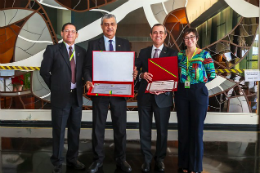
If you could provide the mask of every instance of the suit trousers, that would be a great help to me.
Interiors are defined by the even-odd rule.
[[[54,166],[56,166],[62,164],[63,160],[64,143],[65,129],[67,125],[68,130],[67,137],[68,145],[68,149],[67,153],[66,158],[67,163],[70,162],[76,161],[78,156],[79,142],[79,137],[81,125],[82,111],[82,106],[78,106],[77,102],[76,91],[75,89],[71,94],[70,92],[70,97],[68,102],[65,108],[63,108],[63,109],[52,106],[52,124],[53,146],[53,153],[51,157],[51,161]]]
[[[138,103],[139,123],[140,138],[141,148],[142,153],[144,157],[144,161],[147,163],[151,163],[152,159],[153,159],[153,155],[151,151],[151,132],[152,128],[153,112],[154,114],[157,132],[156,149],[155,155],[154,157],[155,161],[163,161],[166,155],[167,148],[168,126],[171,108],[170,106],[168,107],[164,107],[162,108],[158,107],[155,101],[155,96],[151,93],[151,98],[149,102],[144,105],[141,104],[143,103]]]
[[[183,83],[178,83],[178,90],[175,94],[175,103],[177,112],[178,126],[178,164],[179,168],[183,168],[190,171],[201,172],[202,170],[203,148],[203,137],[204,121],[206,116],[208,105],[208,91],[204,83],[192,84],[189,89],[185,88]]]
[[[115,146],[114,153],[115,160],[119,162],[120,161],[125,160],[126,138],[126,99],[123,97],[112,97],[99,96],[95,97],[92,97],[93,105],[93,117],[92,140],[92,147],[94,155],[94,156],[93,160],[102,163],[105,157],[103,150],[105,129],[107,116],[107,115],[109,107],[110,107],[112,122],[114,135],[114,142]]]

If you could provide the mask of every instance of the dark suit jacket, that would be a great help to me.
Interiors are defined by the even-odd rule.
[[[71,69],[68,52],[64,43],[60,43],[56,45],[48,45],[44,53],[43,58],[41,65],[40,74],[51,91],[51,104],[56,107],[60,108],[64,108],[68,102],[70,94],[71,82]],[[75,53],[74,57],[76,57],[76,81],[77,89],[76,87],[78,105],[80,106],[82,105],[83,83],[82,79],[83,75],[83,63],[86,56],[86,50],[79,46],[75,45]]]
[[[141,73],[148,72],[148,58],[151,58],[152,48],[153,47],[149,47],[142,49],[139,54],[139,56],[136,60],[135,66],[137,67],[137,68],[139,72],[141,67],[142,69]],[[138,104],[141,105],[145,105],[152,99],[153,95],[154,94],[146,93],[145,94],[145,90],[147,86],[147,84],[146,80],[142,79],[140,85],[138,92]],[[173,105],[173,97],[172,92],[168,92],[158,95],[154,95],[156,103],[158,106],[159,107],[168,107]],[[166,57],[173,56],[177,56],[177,51],[174,50],[165,46],[164,46],[161,52],[159,57]]]
[[[100,51],[98,50],[106,51],[105,46],[104,39],[103,35],[101,38],[94,40],[90,41],[88,46],[87,55],[87,61],[85,66],[84,79],[87,81],[92,81],[92,51]],[[128,40],[117,37],[115,38],[116,46],[116,51],[130,51],[130,45]]]

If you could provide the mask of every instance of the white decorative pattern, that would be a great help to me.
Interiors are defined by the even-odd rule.
[[[30,56],[35,54],[45,49],[48,44],[52,44],[52,40],[48,29],[45,22],[41,16],[37,13],[35,13],[24,25],[21,31],[20,32],[19,36],[16,43],[15,54],[15,61],[18,61],[29,58]],[[30,38],[31,40],[44,41],[43,43],[29,42],[25,39],[21,39],[21,37],[24,38]],[[44,42],[49,41],[50,43],[44,43]],[[37,25],[34,24],[37,22]]]
[[[235,11],[240,15],[244,17],[250,18],[251,17],[259,17],[259,7],[253,5],[249,3],[244,0],[225,0],[226,3]]]
[[[22,19],[23,19],[31,14],[32,14],[33,11],[18,9],[11,9],[9,10],[4,10],[0,11],[1,20],[0,21],[0,27],[4,27],[5,26],[10,25]]]
[[[59,4],[57,3],[53,0],[38,0],[39,3],[43,5],[48,7],[53,8],[64,10],[69,10],[67,8],[63,7]]]

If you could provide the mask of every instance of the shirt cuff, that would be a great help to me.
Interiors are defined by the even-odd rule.
[[[141,74],[140,72],[139,77],[139,82],[142,80],[141,77],[142,72]]]

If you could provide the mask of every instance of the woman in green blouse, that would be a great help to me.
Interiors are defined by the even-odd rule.
[[[193,28],[189,28],[184,31],[183,37],[185,45],[188,49],[181,51],[178,55],[179,79],[178,90],[175,94],[175,103],[177,112],[178,124],[178,165],[180,169],[184,172],[189,172],[193,173],[202,171],[203,145],[203,135],[204,121],[206,116],[208,105],[208,91],[205,84],[215,78],[215,70],[213,61],[210,55],[207,51],[200,49],[196,47],[199,36],[197,31]]]

